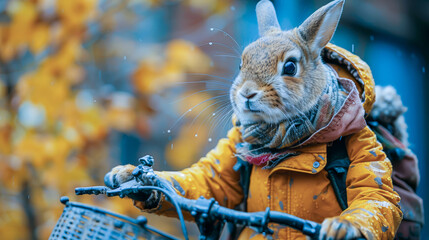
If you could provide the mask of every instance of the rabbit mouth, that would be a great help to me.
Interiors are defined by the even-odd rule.
[[[244,109],[243,112],[258,113],[262,113],[262,111],[260,110],[248,109]]]
[[[245,105],[243,111],[246,112],[258,113],[262,112],[261,110],[257,109],[256,110],[253,106],[252,108],[252,102],[249,100],[248,99],[245,103]]]

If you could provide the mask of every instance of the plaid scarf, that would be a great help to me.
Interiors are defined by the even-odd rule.
[[[305,113],[297,115],[290,119],[286,119],[279,123],[273,124],[263,122],[247,123],[242,125],[242,137],[244,141],[236,146],[238,155],[251,164],[260,165],[266,164],[268,165],[280,162],[284,157],[293,155],[293,151],[289,150],[308,138],[319,129],[327,125],[335,114],[340,110],[343,105],[348,94],[338,81],[333,69],[329,68],[330,76],[327,85],[316,104],[310,110]],[[240,125],[239,120],[236,125]]]

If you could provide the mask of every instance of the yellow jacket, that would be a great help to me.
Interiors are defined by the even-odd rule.
[[[375,134],[367,127],[363,125],[357,128],[358,124],[344,124],[343,120],[355,103],[351,102],[344,105],[339,121],[327,126],[329,130],[310,138],[308,142],[293,149],[298,155],[287,159],[271,169],[263,169],[257,166],[252,167],[247,205],[249,212],[263,211],[269,206],[271,210],[285,212],[306,219],[321,223],[325,218],[339,216],[352,222],[358,227],[367,239],[393,239],[402,218],[402,213],[398,205],[400,197],[393,189],[391,177],[392,166],[382,150],[382,146],[377,142]],[[233,208],[243,200],[243,192],[239,182],[241,173],[232,170],[237,160],[235,156],[235,144],[242,142],[239,127],[233,127],[228,134],[228,138],[220,140],[216,148],[212,150],[198,162],[191,167],[178,172],[158,172],[159,176],[171,181],[179,194],[191,199],[196,199],[201,196],[208,198],[214,197],[222,206]],[[354,81],[359,91],[358,95],[363,104],[365,111],[369,112],[374,100],[373,81],[371,73],[367,65],[356,56],[336,46],[329,44],[326,48],[325,54],[336,53],[335,57],[338,61],[331,61],[331,65],[338,73],[339,77],[347,78]],[[351,162],[346,181],[347,186],[348,208],[342,211],[337,201],[325,168],[327,157],[327,146],[332,139],[332,132],[336,132],[346,138],[347,151]],[[305,239],[304,235],[299,231],[286,227],[273,224],[269,226],[275,231],[274,238],[279,239]],[[175,216],[169,205],[165,200],[159,208],[150,210],[159,214]],[[264,239],[262,235],[254,233],[252,229],[247,228],[240,234],[240,239]],[[143,202],[135,202],[136,206],[143,209]],[[355,125],[351,134],[349,125]]]

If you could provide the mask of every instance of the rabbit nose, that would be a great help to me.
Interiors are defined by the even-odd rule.
[[[256,92],[249,92],[245,93],[241,92],[240,94],[244,97],[248,99],[250,99],[254,98],[257,94]]]

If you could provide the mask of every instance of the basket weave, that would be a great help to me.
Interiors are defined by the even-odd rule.
[[[112,240],[118,240],[163,239],[173,239],[164,234],[155,230],[151,227],[146,225],[146,218],[142,217],[135,219],[117,214],[95,207],[79,203],[69,202],[67,197],[62,197],[61,202],[66,205],[62,214],[50,236],[50,240],[78,240],[88,239],[103,240],[107,239]]]

